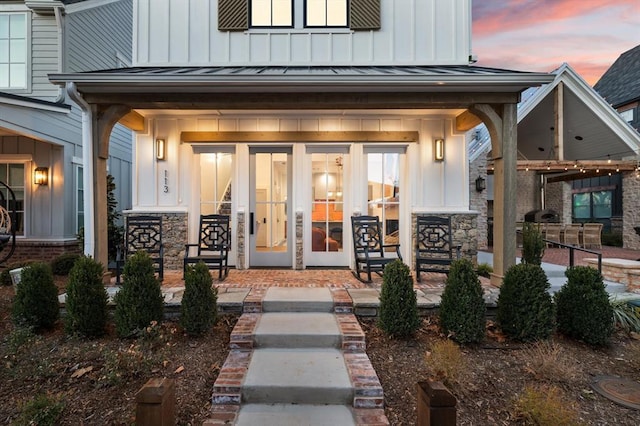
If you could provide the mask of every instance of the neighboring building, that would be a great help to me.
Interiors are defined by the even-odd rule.
[[[526,91],[518,108],[518,172],[517,221],[524,221],[526,212],[541,209],[550,209],[558,213],[561,223],[603,222],[606,233],[625,234],[625,246],[629,246],[627,237],[637,237],[630,225],[639,222],[628,215],[635,215],[640,207],[640,197],[629,204],[631,192],[638,193],[637,154],[640,147],[640,136],[566,63],[552,73],[555,78],[552,83]],[[491,168],[490,138],[483,125],[469,133],[470,169],[474,171],[470,179],[482,176],[487,167]],[[487,203],[487,217],[479,219],[479,233],[483,233],[484,223],[491,224],[494,199],[492,194],[493,178],[489,173],[487,184],[489,191],[476,194],[475,206]],[[490,239],[478,241],[481,248]]]
[[[84,106],[89,121],[83,148],[93,150],[93,180],[102,181],[108,149],[105,136],[122,116],[138,117],[134,144],[133,205],[130,212],[162,215],[172,235],[164,235],[167,268],[180,269],[184,243],[197,241],[199,216],[206,213],[228,212],[232,220],[232,263],[237,268],[275,266],[299,269],[311,266],[350,266],[353,262],[350,215],[371,214],[381,216],[386,240],[400,241],[406,263],[412,264],[415,215],[426,212],[454,217],[455,239],[464,245],[465,255],[474,259],[477,245],[476,224],[477,211],[469,210],[468,159],[464,133],[481,118],[492,131],[494,149],[501,154],[495,165],[497,178],[495,210],[506,220],[496,223],[495,268],[498,275],[515,262],[515,180],[515,109],[523,89],[552,81],[547,73],[531,73],[475,67],[471,45],[471,0],[324,0],[312,1],[202,0],[196,1],[136,0],[134,6],[132,69],[60,73],[50,76],[51,81],[65,86]],[[105,205],[101,198],[87,192],[87,204],[96,211],[84,249],[103,262],[106,256]],[[312,244],[319,228],[328,237],[325,244]],[[436,159],[434,145],[444,143],[444,156]]]
[[[626,122],[637,131],[640,131],[640,44],[622,54],[606,72],[594,86],[595,90],[615,109]],[[629,183],[624,186],[622,203],[624,207],[623,212],[623,246],[640,250],[640,210],[640,178],[632,179],[632,173],[624,181]],[[640,158],[640,151],[636,151],[636,155]]]
[[[67,97],[65,90],[47,80],[50,73],[75,72],[124,66],[131,63],[132,2],[128,0],[118,1],[99,0],[77,1],[0,1],[0,180],[8,184],[17,195],[17,249],[9,263],[23,259],[50,259],[61,253],[79,250],[76,236],[88,213],[84,208],[83,195],[86,189],[83,183],[82,113]],[[110,152],[107,171],[114,176],[119,207],[128,209],[131,205],[131,132],[118,124],[110,136]],[[48,181],[45,185],[35,184],[34,177],[36,167],[44,171]]]
[[[598,82],[594,85],[594,89],[636,130],[640,130],[640,45],[639,45],[623,53],[603,75]]]

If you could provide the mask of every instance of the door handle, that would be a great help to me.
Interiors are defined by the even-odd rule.
[[[253,235],[254,233],[254,213],[252,212],[250,212],[250,235]]]

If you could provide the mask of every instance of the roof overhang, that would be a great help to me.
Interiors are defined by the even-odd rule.
[[[52,74],[49,79],[54,83],[68,86],[71,82],[88,103],[125,103],[135,108],[207,108],[213,105],[241,109],[265,108],[270,109],[291,106],[298,108],[418,108],[422,107],[457,108],[476,103],[518,103],[520,93],[528,87],[546,84],[553,80],[553,76],[545,73],[529,73],[473,67],[404,67],[388,66],[382,67],[203,67],[177,68],[135,68],[71,74]],[[238,99],[237,94],[252,95]],[[274,98],[273,94],[283,95]]]

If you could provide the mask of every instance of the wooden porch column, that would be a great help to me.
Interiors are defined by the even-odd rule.
[[[493,273],[491,279],[493,285],[500,286],[507,269],[515,264],[516,254],[516,218],[517,188],[517,104],[490,105],[486,104],[476,104],[469,108],[471,112],[481,118],[489,131],[491,138],[494,167],[494,209],[493,232]]]
[[[132,109],[123,105],[111,105],[107,106],[91,105],[92,119],[91,145],[93,149],[92,164],[93,173],[92,180],[93,197],[91,201],[94,213],[92,238],[94,250],[93,257],[106,268],[108,264],[108,230],[107,209],[107,162],[109,155],[109,140],[114,125]]]

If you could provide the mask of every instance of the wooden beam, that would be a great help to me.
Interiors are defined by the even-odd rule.
[[[560,81],[555,90],[554,105],[554,116],[555,120],[554,133],[554,160],[564,160],[564,85]]]
[[[482,93],[478,92],[452,93],[445,92],[427,93],[414,92],[342,93],[289,93],[285,92],[261,93],[193,93],[177,90],[176,92],[128,93],[114,92],[88,93],[84,96],[88,103],[103,104],[125,104],[135,109],[238,109],[245,110],[264,109],[268,110],[281,109],[438,109],[464,109],[473,104],[479,103],[496,104],[518,102],[520,96],[516,93]]]
[[[235,142],[417,142],[419,137],[418,132],[414,131],[317,131],[263,132],[237,132],[233,131],[225,132],[212,132],[189,131],[181,133],[181,141],[188,143]]]
[[[482,120],[468,110],[463,112],[456,117],[456,131],[461,132],[465,132],[473,128],[482,123]]]
[[[145,120],[143,116],[135,111],[131,111],[120,119],[118,123],[124,126],[133,131],[137,131],[141,132],[145,131]]]

